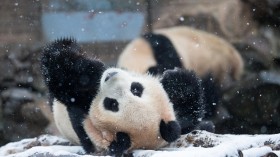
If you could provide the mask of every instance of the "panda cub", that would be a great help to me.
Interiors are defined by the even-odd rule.
[[[95,153],[106,150],[109,154],[118,156],[125,152],[137,149],[156,149],[176,140],[180,137],[181,132],[195,130],[204,114],[204,106],[201,82],[196,76],[194,72],[181,69],[175,69],[166,71],[162,76],[157,77],[147,74],[140,74],[127,71],[122,69],[106,67],[100,60],[87,58],[80,47],[74,39],[63,38],[55,41],[45,47],[42,53],[41,63],[41,67],[44,79],[49,92],[55,123],[61,134],[70,140],[74,143],[82,145],[86,153]]]

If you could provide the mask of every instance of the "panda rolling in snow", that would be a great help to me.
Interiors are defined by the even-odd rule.
[[[106,150],[111,154],[119,155],[126,151],[130,151],[134,149],[156,149],[179,138],[182,130],[192,131],[197,125],[204,114],[204,107],[202,90],[200,81],[193,72],[180,69],[170,70],[166,71],[161,77],[157,77],[146,74],[139,74],[127,71],[117,68],[107,68],[100,60],[87,58],[83,53],[79,45],[72,39],[60,39],[46,46],[43,51],[41,63],[44,79],[49,91],[55,122],[61,134],[73,142],[82,145],[86,153],[95,153],[99,151]]]

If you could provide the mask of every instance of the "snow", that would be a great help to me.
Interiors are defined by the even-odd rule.
[[[274,153],[278,156],[280,157],[280,151],[273,151],[273,153]]]
[[[239,156],[238,151],[232,150],[228,146],[228,148],[223,150],[216,148],[209,148],[195,147],[191,147],[184,150],[178,151],[172,151],[174,152],[166,151],[157,152],[154,154],[150,156],[155,157],[171,157],[169,156],[178,157],[212,157],[210,156],[217,157],[225,157],[226,155],[231,156]],[[270,147],[266,146],[264,147],[256,148],[252,148],[244,151],[243,153],[243,157],[256,157],[265,155],[270,152],[272,152],[272,150]],[[138,154],[135,156],[142,156],[142,154],[140,155],[139,151]]]
[[[19,152],[24,151],[25,145],[28,144],[36,139],[37,138],[32,138],[34,139],[26,139],[22,140],[19,142],[9,143],[4,146],[3,145],[0,149],[0,156],[4,156],[11,153],[15,153]]]
[[[272,149],[270,147],[266,146],[258,148],[253,148],[246,150],[243,151],[243,156],[246,157],[250,157],[263,156],[270,152],[272,152]]]
[[[215,134],[204,131],[194,131],[194,132],[181,136],[181,138],[165,147],[158,150],[136,150],[132,152],[134,157],[168,157],[172,156],[181,157],[214,157],[237,156],[249,157],[264,156],[270,153],[280,156],[280,134],[264,135],[245,135],[219,134]],[[58,157],[62,156],[81,157],[93,157],[93,155],[84,155],[84,151],[81,146],[74,146],[70,144],[70,142],[65,139],[56,136],[48,135],[43,135],[36,138],[26,139],[17,142],[13,142],[1,147],[0,148],[0,156],[14,157],[31,156],[47,156]]]
[[[79,146],[35,146],[37,147],[33,147],[25,151],[15,154],[7,155],[7,157],[24,157],[31,156],[35,154],[51,154],[55,156],[63,155],[72,156],[70,155],[75,156],[77,152],[84,152],[82,148]]]

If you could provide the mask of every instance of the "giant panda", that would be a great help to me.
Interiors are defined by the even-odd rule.
[[[200,122],[204,115],[204,99],[201,84],[201,80],[196,76],[194,72],[178,68],[166,71],[160,77],[147,74],[141,74],[114,67],[106,67],[104,63],[95,58],[88,58],[74,39],[70,38],[61,38],[47,45],[42,51],[41,66],[43,77],[46,85],[48,89],[55,122],[57,127],[61,133],[63,135],[74,143],[82,145],[86,153],[94,153],[106,150],[109,154],[118,156],[125,152],[137,149],[156,149],[179,138],[182,131],[191,131],[201,124]]]
[[[239,79],[243,72],[243,61],[240,55],[234,47],[224,40],[212,34],[199,30],[185,26],[174,26],[174,27],[158,29],[153,32],[145,34],[141,37],[135,39],[128,44],[121,53],[118,60],[117,67],[124,68],[128,70],[142,73],[161,74],[167,69],[172,69],[175,67],[179,67],[193,70],[202,78],[210,74],[216,82],[218,82],[223,87]]]

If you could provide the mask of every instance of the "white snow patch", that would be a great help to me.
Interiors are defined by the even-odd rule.
[[[23,152],[15,154],[8,155],[7,157],[26,157],[31,156],[35,154],[51,154],[55,156],[64,155],[77,155],[77,152],[84,152],[82,148],[83,147],[77,146],[35,146],[37,147],[33,147]]]
[[[223,135],[210,133],[205,131],[196,131],[196,133],[191,133],[181,136],[181,138],[167,146],[158,150],[137,150],[133,151],[133,157],[173,157],[214,157],[237,156],[241,154],[245,157],[249,157],[264,156],[269,153],[274,153],[280,157],[280,150],[272,150],[272,148],[280,147],[280,134],[264,135],[235,135],[227,134]],[[17,142],[13,142],[1,147],[0,148],[0,156],[14,157],[31,156],[35,155],[42,156],[48,156],[46,155],[57,157],[61,156],[84,157],[94,157],[91,155],[84,155],[84,151],[81,146],[77,146],[69,145],[69,141],[65,139],[59,137],[48,135],[43,135],[37,138],[25,139]]]
[[[172,156],[181,157],[179,156],[188,157],[216,157],[235,156],[239,156],[239,153],[242,153],[246,157],[250,157],[263,156],[268,153],[273,151],[270,147],[264,146],[266,142],[274,143],[276,144],[280,144],[280,134],[266,135],[232,135],[228,134],[222,135],[215,134],[204,131],[200,131],[197,135],[193,135],[194,138],[201,139],[206,141],[209,140],[213,146],[208,148],[200,147],[195,147],[191,144],[185,141],[180,140],[182,139],[186,139],[188,135],[183,135],[178,141],[171,144],[166,148],[160,149],[164,151],[153,151],[149,150],[149,151],[144,150],[140,151],[134,151],[134,156],[149,157],[147,156],[158,157],[163,157]],[[180,144],[180,148],[176,148],[179,141]]]
[[[280,151],[273,151],[273,153],[274,153],[279,157],[280,157]]]
[[[5,156],[11,153],[15,153],[24,151],[26,144],[30,144],[29,143],[36,140],[36,138],[31,138],[33,139],[25,139],[18,142],[15,142],[9,143],[1,147],[0,148],[0,156]],[[13,152],[10,151],[13,150]]]
[[[258,148],[253,148],[246,150],[243,151],[243,156],[246,157],[250,157],[263,156],[270,152],[272,152],[272,149],[270,147],[266,146]]]

